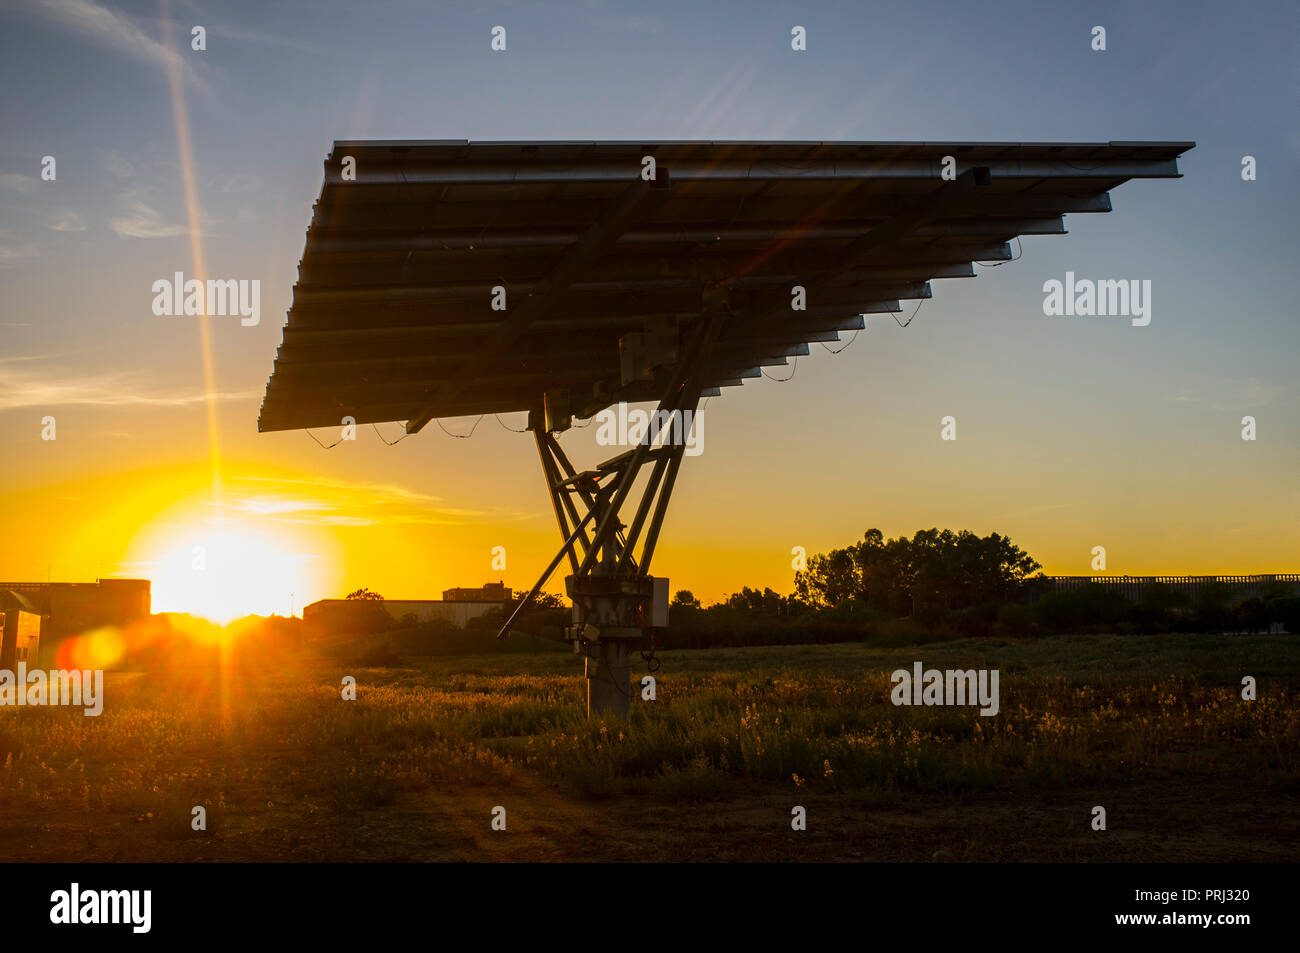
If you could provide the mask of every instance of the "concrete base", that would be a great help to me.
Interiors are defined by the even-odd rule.
[[[626,717],[629,713],[632,694],[630,679],[632,654],[636,650],[634,641],[626,639],[611,639],[598,642],[590,647],[590,654],[586,659],[586,673],[588,688],[588,717],[611,716]]]

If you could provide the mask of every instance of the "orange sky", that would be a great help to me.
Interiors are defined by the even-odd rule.
[[[520,8],[508,58],[458,38],[483,32],[472,8],[441,11],[432,56],[428,35],[380,17],[318,17],[258,5],[253,21],[209,22],[210,50],[190,56],[182,23],[94,1],[5,12],[0,100],[0,579],[154,578],[155,610],[281,613],[365,585],[390,597],[437,597],[443,589],[498,580],[526,589],[560,544],[531,438],[482,419],[435,423],[387,447],[370,427],[326,451],[303,432],[256,434],[258,405],[280,340],[323,159],[334,138],[1196,140],[1179,180],[1131,181],[1113,192],[1114,212],[1066,216],[1068,235],[1026,239],[1006,267],[977,268],[978,278],[942,281],[906,330],[880,314],[837,356],[814,344],[785,383],[761,379],[710,401],[703,454],[685,461],[652,570],[713,601],[746,585],[790,591],[792,546],[812,553],[857,540],[868,526],[894,536],[930,527],[1005,533],[1056,574],[1085,574],[1099,545],[1110,573],[1254,573],[1300,571],[1300,323],[1296,321],[1294,129],[1275,120],[1292,108],[1287,33],[1229,8],[1208,8],[1172,27],[1161,10],[1133,10],[1124,43],[1098,60],[1047,8],[1029,5],[1011,29],[974,8],[935,20],[909,8],[847,7],[813,52],[793,61],[786,29],[696,4],[653,30]],[[1043,282],[1078,275],[1151,281],[1152,323],[1135,329],[1126,321],[1043,316]],[[197,274],[261,282],[261,322],[152,313],[158,278]],[[579,429],[560,441],[580,468],[613,454]],[[338,95],[321,93],[319,62],[338,63]],[[957,440],[940,440],[940,418],[957,418]],[[1258,180],[1245,182],[1241,159],[1259,157]],[[57,180],[41,178],[47,152],[59,157]],[[1259,439],[1241,440],[1241,418],[1254,416]],[[506,570],[492,569],[492,549],[506,547]]]
[[[0,554],[0,578],[88,580],[104,574],[154,578],[155,610],[187,610],[209,615],[281,612],[314,600],[365,585],[391,597],[436,598],[444,588],[499,579],[525,589],[559,545],[529,435],[508,433],[489,417],[469,440],[454,440],[435,428],[388,448],[366,427],[355,441],[324,451],[303,434],[250,435],[253,402],[232,402],[221,414],[231,424],[218,504],[203,450],[203,407],[61,413],[58,440],[28,442],[27,484],[0,496],[11,545]],[[958,441],[939,441],[939,410],[921,396],[880,417],[849,415],[836,427],[799,429],[800,419],[817,419],[818,374],[801,385],[772,383],[710,403],[703,455],[685,462],[654,569],[710,601],[748,584],[790,591],[792,546],[815,552],[854,541],[870,525],[895,535],[934,525],[1007,533],[1055,573],[1088,573],[1093,545],[1105,545],[1112,574],[1294,571],[1296,539],[1275,531],[1277,508],[1267,494],[1243,492],[1268,473],[1269,455],[1250,443],[1234,455],[1201,447],[1202,463],[1192,471],[1156,465],[1170,449],[1134,420],[1098,424],[1066,443],[1029,439],[1051,420],[1026,414],[1021,434],[981,425],[980,400],[958,415]],[[572,430],[561,439],[580,466],[605,455],[588,430]],[[178,434],[174,441],[141,443],[135,428]],[[506,571],[491,569],[495,546],[506,547]],[[194,568],[195,545],[207,551],[202,573]],[[466,433],[473,421],[448,421],[448,431]],[[295,468],[275,459],[287,455],[300,460]],[[105,434],[108,416],[123,430]],[[548,588],[563,590],[559,573]]]

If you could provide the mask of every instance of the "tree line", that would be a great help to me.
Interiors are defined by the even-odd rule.
[[[797,570],[790,595],[747,587],[706,608],[688,589],[675,593],[665,645],[683,647],[837,641],[871,637],[884,643],[986,636],[1030,636],[1072,632],[1154,633],[1180,631],[1223,632],[1260,632],[1279,622],[1290,632],[1300,632],[1300,597],[1284,582],[1265,588],[1260,596],[1247,597],[1225,583],[1203,586],[1195,600],[1171,586],[1155,583],[1146,587],[1135,603],[1105,585],[1093,584],[1072,592],[1046,592],[1040,563],[1006,536],[934,528],[891,539],[873,527],[856,543],[808,557],[805,569]]]
[[[792,593],[746,587],[707,607],[688,590],[677,590],[671,602],[668,628],[659,634],[666,648],[833,642],[869,639],[878,644],[900,644],[964,637],[1021,637],[1065,633],[1260,632],[1279,622],[1290,632],[1300,632],[1300,596],[1284,582],[1265,587],[1259,596],[1247,597],[1225,583],[1203,585],[1195,599],[1170,586],[1153,582],[1133,602],[1108,586],[1092,584],[1070,592],[1048,592],[1039,562],[1006,536],[933,528],[891,539],[872,527],[854,544],[809,556],[804,567],[795,572]],[[436,654],[484,651],[534,651],[553,647],[571,618],[564,599],[543,593],[523,612],[504,642],[491,638],[518,604],[517,600],[469,621],[464,629],[443,621],[419,623],[413,617],[396,619],[386,611],[379,593],[359,588],[330,620],[334,636],[386,633],[386,639],[363,648],[347,639],[338,643],[355,651],[393,654]]]

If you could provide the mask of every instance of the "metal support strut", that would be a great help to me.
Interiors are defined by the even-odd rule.
[[[585,659],[588,688],[588,716],[628,714],[631,702],[630,665],[634,651],[649,659],[654,649],[653,629],[666,624],[667,579],[649,576],[649,569],[703,388],[698,372],[720,326],[721,314],[712,311],[703,316],[685,359],[674,367],[640,444],[585,471],[577,472],[537,411],[529,415],[543,474],[564,544],[497,635],[503,639],[566,556],[572,573],[566,577],[566,589],[574,604],[573,625],[565,628],[565,637]],[[643,468],[651,466],[629,524],[621,519]]]

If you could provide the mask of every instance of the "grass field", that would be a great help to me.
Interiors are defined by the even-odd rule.
[[[963,641],[883,650],[850,644],[665,653],[655,703],[636,702],[627,722],[587,722],[580,659],[562,654],[413,659],[398,669],[351,669],[321,659],[263,670],[250,666],[202,671],[109,674],[104,715],[90,719],[74,709],[0,708],[0,853],[6,860],[958,860],[1286,860],[1300,855],[1300,642],[1294,636],[1178,636]],[[918,660],[937,668],[999,668],[1002,711],[982,718],[974,708],[896,707],[889,700],[889,672]],[[1090,829],[1094,804],[1107,808],[1107,831]],[[341,699],[342,676],[357,678],[357,700]],[[807,809],[807,831],[790,829],[795,804]],[[1257,679],[1258,700],[1241,700],[1241,679]],[[191,809],[207,810],[207,831],[191,830]],[[495,806],[506,807],[506,831],[490,827]]]

